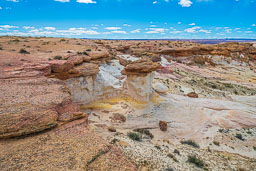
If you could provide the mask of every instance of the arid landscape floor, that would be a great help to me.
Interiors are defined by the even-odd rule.
[[[160,170],[166,171],[177,170],[210,170],[251,171],[256,170],[256,43],[222,43],[214,45],[208,45],[185,41],[176,41],[156,40],[146,41],[108,40],[69,39],[34,37],[12,37],[6,36],[0,38],[0,170],[133,170],[139,170],[143,171]]]

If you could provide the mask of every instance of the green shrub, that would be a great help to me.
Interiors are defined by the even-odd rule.
[[[61,41],[67,41],[63,38],[61,39],[59,40]]]
[[[235,137],[243,141],[245,140],[242,136],[241,134],[236,134]]]
[[[113,139],[112,139],[110,143],[113,144],[114,144],[119,141],[119,140],[115,138]]]
[[[54,59],[57,60],[61,60],[62,58],[62,56],[55,56]]]
[[[174,153],[175,153],[179,155],[180,155],[180,151],[176,149],[175,148]]]
[[[23,49],[20,49],[19,53],[26,54],[31,54],[29,52],[22,48]]]
[[[130,132],[128,132],[127,136],[131,139],[135,141],[141,141],[142,138],[140,133]]]
[[[200,147],[195,141],[191,140],[185,140],[180,142],[182,143],[180,144],[186,144],[194,147],[195,148],[200,148]]]
[[[1,48],[0,46],[0,50],[3,50],[2,46]]]
[[[20,40],[16,38],[17,39],[10,40],[13,42],[20,42]]]
[[[203,161],[196,157],[195,155],[191,156],[189,154],[187,162],[188,161],[190,163],[192,163],[196,165],[196,166],[201,168],[205,166],[204,165]]]
[[[138,132],[142,134],[144,134],[148,136],[152,139],[154,138],[154,136],[149,130],[142,128],[137,128],[139,129],[135,129],[132,131]]]
[[[87,49],[86,51],[91,51],[91,49]]]
[[[87,55],[88,57],[88,53],[85,51],[81,53],[84,55]]]
[[[159,150],[161,150],[161,147],[159,145],[155,145],[154,147]]]
[[[217,146],[219,146],[221,144],[217,141],[213,141],[213,144]]]
[[[166,155],[171,158],[176,162],[178,162],[177,158],[172,154],[170,153]]]

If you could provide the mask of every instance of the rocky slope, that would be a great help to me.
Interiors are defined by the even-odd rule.
[[[47,170],[54,168],[61,170],[155,170],[251,170],[255,168],[256,132],[256,97],[255,56],[256,49],[252,43],[227,43],[216,45],[202,45],[190,42],[150,41],[132,41],[88,40],[48,38],[35,38],[1,37],[0,42],[0,112],[0,167],[4,170]]]

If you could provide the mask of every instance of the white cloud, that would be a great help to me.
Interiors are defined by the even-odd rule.
[[[192,4],[193,3],[189,0],[180,0],[178,4],[179,4],[183,7],[190,7]]]
[[[210,34],[211,32],[211,30],[208,30],[200,29],[199,32],[204,32],[202,33]]]
[[[0,7],[0,10],[2,10],[2,7]]]
[[[252,24],[253,27],[256,27],[256,24]]]
[[[174,34],[182,33],[184,31],[172,31],[169,33]]]
[[[6,0],[8,1],[15,2],[19,2],[19,0]]]
[[[193,26],[195,27],[185,29],[184,31],[190,33],[194,33],[198,32],[198,29],[202,28],[198,26]]]
[[[192,24],[188,24],[192,26],[197,25],[194,23],[190,23]]]
[[[33,29],[28,32],[39,32],[39,30],[37,29]]]
[[[140,29],[135,29],[137,30],[132,30],[131,33],[140,33]]]
[[[48,30],[52,30],[52,31],[57,29],[53,27],[44,27],[44,29]]]
[[[181,22],[178,22],[178,24],[181,24]]]
[[[14,28],[18,28],[18,26],[4,25],[0,25],[1,28],[7,29]]]
[[[153,4],[159,3],[157,1],[153,1]]]
[[[232,33],[232,29],[226,29],[226,31],[225,29],[226,33]],[[228,26],[227,28],[229,28]]]
[[[132,25],[127,24],[123,24],[123,26],[131,27],[130,26]]]
[[[23,28],[27,30],[30,29],[35,29],[35,27],[27,26],[23,26]]]
[[[88,30],[83,32],[85,34],[92,35],[96,35],[101,34],[94,30]]]
[[[169,29],[159,28],[149,28],[150,31],[145,32],[148,34],[151,34],[162,33],[166,30],[167,30]]]
[[[113,34],[111,32],[103,32],[104,36],[105,35]]]
[[[110,31],[113,33],[126,34],[126,31],[120,31],[116,30],[114,31]]]
[[[70,2],[70,0],[53,0],[56,1],[64,3],[66,2]]]
[[[88,4],[92,3],[96,3],[96,1],[90,0],[78,0],[75,2]]]
[[[71,28],[67,30],[56,30],[56,32],[60,35],[80,35],[84,34],[91,35],[96,35],[101,34],[94,30],[84,30],[84,28]]]
[[[85,28],[81,27],[79,28],[69,28],[70,31],[83,30],[85,30]]]
[[[104,29],[109,30],[117,30],[122,28],[120,27],[107,27]]]

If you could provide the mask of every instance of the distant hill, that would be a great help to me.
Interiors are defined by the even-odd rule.
[[[105,39],[108,40],[118,40],[135,41],[155,41],[159,40],[176,41],[188,41],[200,43],[205,44],[217,44],[227,42],[256,42],[256,39],[234,39],[230,38],[232,39]],[[94,38],[96,39],[90,38],[82,38],[84,39],[99,40],[101,39]]]

